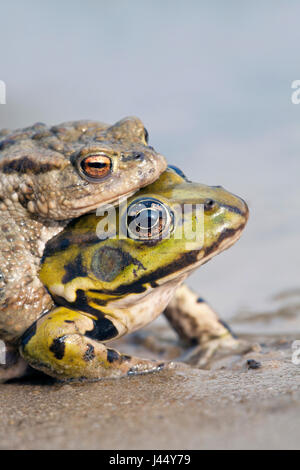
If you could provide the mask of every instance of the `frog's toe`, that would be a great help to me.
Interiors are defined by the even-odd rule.
[[[252,349],[252,345],[245,340],[233,338],[231,334],[228,334],[216,339],[210,340],[206,343],[194,346],[185,351],[177,360],[201,368],[209,368],[217,361],[226,357],[244,355]]]
[[[133,359],[138,362],[137,364],[130,368],[126,375],[131,376],[152,373],[161,371],[161,370],[170,368],[172,363],[167,363],[156,361],[140,360],[132,358]]]

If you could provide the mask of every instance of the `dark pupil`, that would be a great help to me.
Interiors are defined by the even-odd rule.
[[[149,229],[156,225],[159,220],[159,212],[151,210],[152,209],[148,209],[143,211],[138,215],[137,226],[143,229]]]
[[[107,165],[107,163],[100,162],[94,161],[96,162],[89,162],[88,161],[87,166],[91,168],[102,169],[106,167]]]

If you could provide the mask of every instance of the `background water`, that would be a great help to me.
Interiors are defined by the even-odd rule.
[[[299,78],[300,2],[292,0],[251,2],[229,1],[153,1],[122,0],[50,1],[12,1],[1,4],[0,42],[1,46],[0,77],[7,84],[7,105],[0,105],[0,127],[23,127],[40,120],[50,124],[68,120],[90,118],[112,123],[127,115],[137,115],[142,118],[150,134],[151,143],[173,163],[181,167],[190,178],[209,184],[219,184],[245,198],[250,206],[251,218],[243,236],[237,245],[213,260],[195,273],[189,281],[226,319],[249,310],[253,318],[260,312],[275,312],[282,307],[280,320],[270,322],[279,331],[300,329],[298,311],[300,283],[299,274],[300,182],[300,107],[291,103],[291,82]],[[261,328],[270,329],[270,323],[262,321]]]

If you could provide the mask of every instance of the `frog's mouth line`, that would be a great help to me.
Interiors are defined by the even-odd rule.
[[[220,235],[218,240],[211,246],[205,250],[194,250],[195,262],[188,264],[175,272],[162,277],[155,281],[157,285],[162,285],[172,280],[178,276],[185,275],[185,277],[200,266],[206,263],[213,257],[222,252],[226,250],[236,243],[240,237],[246,224],[246,222],[240,226],[236,229],[229,229],[224,232]]]
[[[205,263],[217,254],[227,249],[235,243],[240,237],[246,223],[246,222],[235,229],[229,229],[222,233],[217,241],[212,246],[205,250],[192,250],[185,253],[168,265],[164,267],[160,268],[153,272],[145,275],[136,281],[130,284],[122,284],[112,291],[108,290],[97,290],[91,289],[90,292],[96,292],[102,294],[106,294],[110,295],[114,298],[121,296],[125,297],[132,294],[137,295],[137,294],[146,295],[150,292],[152,288],[158,287],[175,279],[185,278],[191,272],[201,265]]]
[[[214,244],[214,248],[207,254],[202,251],[195,250],[191,253],[187,254],[186,261],[187,265],[182,267],[181,269],[174,269],[174,263],[171,264],[164,269],[174,270],[174,271],[163,276],[160,269],[153,273],[152,272],[151,279],[140,279],[135,285],[127,286],[127,293],[126,291],[121,294],[119,298],[112,299],[107,303],[119,308],[129,307],[133,304],[136,304],[143,299],[152,293],[155,288],[163,287],[165,285],[174,283],[175,289],[184,282],[188,275],[198,267],[208,261],[217,254],[227,249],[235,243],[240,237],[246,223],[244,224],[234,231],[232,235],[232,230],[228,230],[227,237],[223,233],[222,239]],[[126,285],[121,286],[121,290],[126,289]],[[182,258],[176,261],[179,265],[182,260]]]
[[[93,293],[110,295],[113,297],[104,301],[103,305],[111,306],[109,304],[120,307],[129,307],[132,303],[136,303],[153,292],[153,289],[157,288],[169,283],[175,283],[175,288],[181,284],[191,272],[201,265],[205,263],[214,256],[227,249],[235,243],[239,239],[247,221],[236,229],[229,229],[219,236],[219,238],[212,246],[205,250],[193,250],[185,254],[164,268],[158,268],[155,272],[145,276],[130,285],[123,284],[113,291],[105,290],[98,290],[90,289],[88,295],[88,302],[86,299],[83,303],[78,296],[79,292],[76,293],[76,302],[80,301],[80,310],[94,315],[99,316],[99,308],[93,308],[90,304],[94,302],[99,305],[97,299],[93,298]],[[61,297],[57,297],[57,303],[63,305],[66,300]],[[67,301],[66,305],[71,306]]]

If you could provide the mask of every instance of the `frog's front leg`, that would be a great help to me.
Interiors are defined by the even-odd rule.
[[[218,351],[223,353],[242,352],[248,347],[244,342],[236,338],[227,325],[221,321],[216,313],[203,299],[199,297],[189,288],[183,283],[176,291],[174,296],[164,312],[164,314],[181,339],[193,347],[183,354],[180,359],[188,362],[195,363],[201,367],[206,366],[210,358]]]
[[[183,284],[178,288],[164,312],[166,317],[181,339],[192,344],[203,344],[210,340],[227,336],[234,337],[228,326],[221,321],[215,311],[201,298],[194,293],[187,285]]]
[[[49,375],[64,381],[69,380],[97,380],[103,378],[109,378],[148,373],[160,370],[164,367],[162,363],[140,359],[125,355],[107,347],[98,340],[112,339],[113,335],[118,336],[116,321],[112,322],[107,316],[97,319],[87,314],[62,307],[58,307],[38,320],[22,337],[20,349],[21,354],[32,367],[41,370]]]

